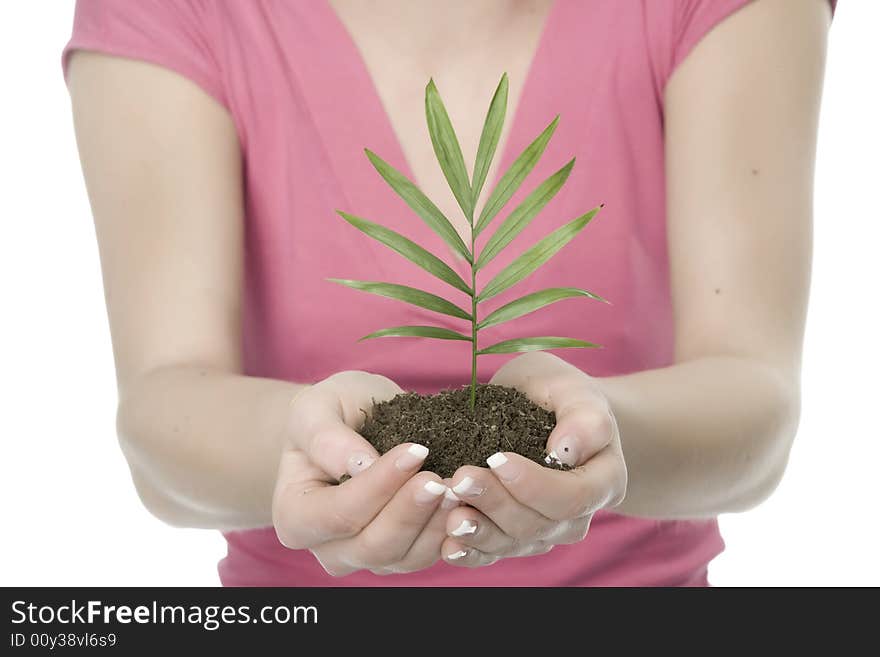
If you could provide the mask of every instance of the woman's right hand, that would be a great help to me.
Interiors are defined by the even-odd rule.
[[[459,503],[438,476],[429,472],[418,472],[428,452],[425,447],[411,443],[401,444],[380,457],[372,446],[357,433],[366,413],[374,404],[391,398],[402,391],[395,383],[385,377],[364,372],[350,371],[336,374],[301,392],[291,405],[290,446],[282,455],[273,501],[273,523],[280,542],[290,549],[310,549],[329,574],[339,577],[365,568],[377,574],[410,572],[428,567],[438,560],[445,535],[446,515]],[[343,485],[336,482],[345,474],[352,475]]]

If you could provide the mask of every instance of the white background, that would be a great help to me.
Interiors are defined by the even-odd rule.
[[[96,244],[58,58],[72,25],[73,2],[5,0],[0,5],[0,304],[0,406],[2,530],[1,585],[212,585],[218,583],[215,567],[226,546],[217,532],[171,529],[150,516],[139,504],[114,436],[115,381]],[[721,518],[728,550],[713,563],[709,577],[715,585],[880,585],[880,534],[878,518],[880,451],[878,367],[880,363],[880,201],[880,95],[878,89],[880,1],[845,0],[832,27],[818,154],[814,275],[805,353],[802,424],[785,479],[771,499],[749,513]]]

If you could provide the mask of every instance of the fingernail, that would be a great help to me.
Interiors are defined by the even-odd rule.
[[[504,454],[499,452],[491,456],[487,459],[487,463],[494,473],[503,481],[511,481],[517,477],[519,473],[519,467],[508,459]]]
[[[448,560],[456,560],[464,557],[468,554],[466,550],[460,550],[446,556]]]
[[[457,507],[460,503],[460,499],[447,487],[444,494],[444,498],[441,504],[441,508],[447,510]]]
[[[577,442],[574,436],[565,436],[558,442],[554,451],[558,460],[570,466],[577,466],[579,456],[577,449]]]
[[[477,529],[477,524],[467,519],[463,520],[459,526],[451,532],[451,535],[457,537],[474,534]]]
[[[461,497],[471,497],[479,495],[483,493],[485,489],[477,485],[474,479],[467,475],[461,482],[452,488],[453,493]]]
[[[356,453],[348,459],[347,473],[353,476],[365,470],[375,462],[375,458],[369,454],[361,453]]]
[[[429,452],[428,448],[422,445],[416,444],[412,444],[403,455],[398,458],[395,464],[398,469],[404,471],[414,470],[423,463]]]
[[[430,480],[424,486],[424,487],[415,492],[415,501],[419,504],[427,504],[436,501],[438,497],[444,494],[447,489],[446,486],[436,481]]]

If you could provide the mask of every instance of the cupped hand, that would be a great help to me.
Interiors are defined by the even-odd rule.
[[[354,371],[335,374],[300,393],[291,404],[290,446],[282,455],[273,501],[273,523],[280,542],[291,549],[310,549],[329,575],[339,576],[366,569],[378,574],[403,573],[427,568],[438,560],[446,532],[447,514],[459,503],[436,474],[419,471],[429,450],[413,443],[400,444],[381,457],[355,430],[363,423],[365,412],[375,403],[389,399],[402,390],[389,379],[378,375]],[[337,486],[343,475],[352,478]]]
[[[555,545],[573,543],[585,539],[594,511],[619,504],[626,493],[627,473],[616,422],[607,401],[593,379],[565,361],[547,353],[529,353],[509,361],[492,378],[491,383],[519,389],[537,404],[555,412],[557,423],[548,440],[549,457],[573,467],[566,471],[548,468],[514,453],[499,453],[487,459],[490,469],[466,465],[456,472],[450,485],[455,494],[468,505],[452,509],[446,520],[447,537],[440,549],[444,560],[451,565],[470,567],[489,565],[502,558],[546,553]]]

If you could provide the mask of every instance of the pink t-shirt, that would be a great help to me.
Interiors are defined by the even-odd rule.
[[[389,281],[412,285],[463,302],[455,291],[340,220],[336,207],[379,222],[446,256],[446,246],[390,190],[362,154],[365,146],[413,177],[374,86],[355,45],[327,1],[78,0],[72,37],[63,54],[82,48],[147,61],[185,75],[226,108],[235,122],[244,154],[246,201],[246,273],[243,352],[246,374],[310,383],[341,370],[359,369],[385,374],[407,388],[428,393],[469,381],[469,354],[466,343],[402,339],[356,342],[359,337],[382,326],[432,324],[457,328],[457,320],[325,282],[328,277]],[[583,286],[613,301],[613,305],[567,300],[511,323],[485,330],[485,344],[522,335],[571,335],[604,344],[604,350],[569,350],[559,355],[595,376],[617,375],[670,365],[673,359],[673,331],[666,242],[663,91],[670,74],[710,29],[749,0],[557,0],[547,20],[501,159],[501,172],[558,112],[562,120],[544,156],[510,206],[574,155],[578,161],[565,188],[480,278],[486,281],[523,249],[558,226],[604,201],[605,211],[577,239],[522,284],[492,300],[493,308],[529,291],[564,285]],[[459,569],[440,563],[416,574],[382,577],[364,571],[342,578],[329,577],[309,552],[284,549],[270,528],[225,533],[229,551],[218,567],[224,585],[427,586],[706,585],[708,564],[723,548],[716,521],[659,521],[599,512],[585,541],[527,559],[509,559],[482,569]],[[484,382],[509,356],[482,356],[478,377]],[[463,261],[445,258],[464,275]]]

